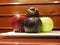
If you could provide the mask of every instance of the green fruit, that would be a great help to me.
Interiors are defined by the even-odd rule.
[[[48,32],[52,31],[54,24],[53,20],[49,17],[40,17],[40,19],[42,22],[42,27],[41,31],[44,32]]]

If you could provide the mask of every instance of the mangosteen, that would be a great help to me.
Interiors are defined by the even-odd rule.
[[[30,7],[27,11],[27,15],[26,13],[27,17],[39,17],[39,13],[37,8],[33,7]]]
[[[40,19],[37,17],[29,17],[25,20],[24,24],[24,28],[25,32],[31,33],[35,33],[40,32],[41,27],[42,23]]]

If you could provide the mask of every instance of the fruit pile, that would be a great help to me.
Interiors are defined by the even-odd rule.
[[[32,7],[27,10],[27,14],[25,15],[18,15],[18,14],[13,17],[12,22],[13,31],[16,32],[22,32],[33,33],[44,32],[48,32],[52,31],[54,25],[53,20],[49,17],[39,17],[39,13],[37,8]]]

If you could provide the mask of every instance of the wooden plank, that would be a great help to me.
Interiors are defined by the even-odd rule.
[[[16,6],[18,5],[14,6],[0,6],[0,15],[3,14],[26,14],[27,10],[31,7],[35,7],[38,8],[39,14],[42,15],[60,15],[60,5],[30,5],[24,6],[26,5]],[[22,11],[21,12],[21,10],[22,10]]]
[[[14,2],[23,3],[50,3],[56,1],[58,2],[56,3],[60,2],[60,0],[1,0],[0,3],[10,3]]]
[[[0,3],[0,6],[16,6],[27,5],[60,5],[60,2],[56,3],[52,2],[48,3]]]
[[[4,18],[0,17],[0,27],[10,27],[11,26],[12,18],[13,17],[2,17]]]

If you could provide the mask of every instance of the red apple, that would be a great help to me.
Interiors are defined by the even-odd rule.
[[[24,22],[27,17],[26,15],[15,15],[12,20],[12,23],[13,31],[18,32],[24,32],[24,27],[23,29],[24,23]]]

